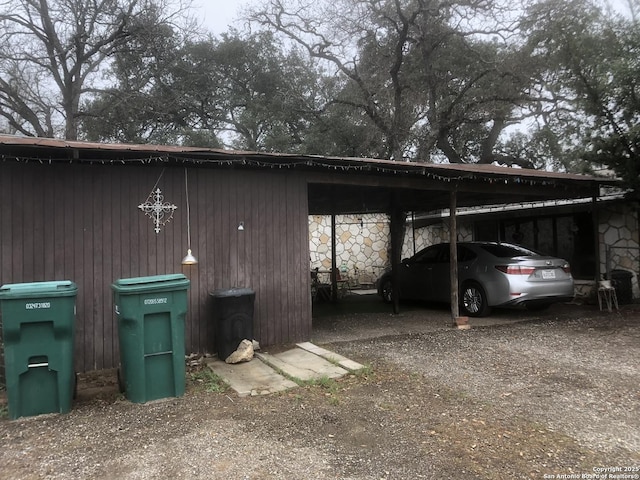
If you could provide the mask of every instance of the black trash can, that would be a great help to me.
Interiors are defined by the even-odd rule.
[[[616,292],[617,299],[619,304],[629,304],[633,302],[632,285],[633,272],[625,270],[611,270],[611,280]]]
[[[215,344],[219,360],[224,360],[235,351],[244,339],[253,340],[253,317],[255,293],[251,288],[233,288],[231,289],[221,289],[210,292],[213,302],[213,313],[215,324]]]

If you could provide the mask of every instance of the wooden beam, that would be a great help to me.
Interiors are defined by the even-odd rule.
[[[508,195],[534,200],[569,198],[588,198],[592,194],[593,181],[587,177],[583,180],[573,179],[529,177],[533,184],[524,182],[520,183],[513,181],[504,182],[505,179],[496,179],[490,183],[478,178],[463,178],[459,180],[445,181],[441,178],[433,178],[417,175],[388,175],[365,173],[355,173],[351,174],[324,172],[307,173],[307,180],[309,184],[355,186],[403,190],[449,191],[451,183],[457,183],[457,189],[460,194],[464,193],[491,194],[491,201],[495,201],[495,196]],[[541,185],[542,181],[546,181],[545,185]]]

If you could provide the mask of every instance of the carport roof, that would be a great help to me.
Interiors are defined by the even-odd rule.
[[[598,194],[599,186],[615,184],[612,180],[590,176],[476,164],[432,164],[346,157],[334,157],[227,150],[193,147],[141,144],[109,144],[7,135],[0,135],[0,158],[4,161],[22,161],[119,164],[142,163],[226,168],[294,170],[305,172],[309,185],[309,214],[388,212],[393,205],[405,211],[427,212],[448,207],[450,200],[450,192],[456,189],[458,206],[477,206],[490,204],[591,197]]]

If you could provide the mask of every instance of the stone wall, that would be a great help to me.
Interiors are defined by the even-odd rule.
[[[402,251],[402,258],[406,258],[411,256],[416,252],[428,246],[440,243],[449,243],[450,223],[448,218],[444,218],[442,222],[434,225],[413,230],[410,224],[407,226]],[[473,241],[473,225],[468,222],[457,220],[457,241]]]
[[[612,203],[599,211],[599,226],[598,231],[599,237],[601,269],[602,273],[613,270],[623,270],[633,273],[632,282],[633,298],[640,298],[640,291],[638,281],[638,274],[640,270],[640,248],[637,210],[629,205],[620,203]]]
[[[602,206],[599,215],[599,223],[598,227],[599,237],[600,272],[604,275],[608,270],[625,270],[633,273],[632,282],[632,290],[633,298],[640,298],[640,288],[638,280],[638,275],[640,271],[640,235],[637,210],[628,204],[620,202],[612,202]],[[445,217],[441,223],[415,230],[416,251],[428,245],[449,241],[449,220]],[[458,241],[473,241],[473,219],[467,218],[458,218]],[[595,297],[594,280],[576,280],[576,296],[581,297]],[[408,228],[403,247],[403,258],[412,255],[413,249],[412,230]]]
[[[387,215],[366,214],[362,215],[336,215],[337,245],[337,266],[348,278],[352,286],[370,286],[389,265],[390,224]],[[633,272],[632,286],[634,298],[640,298],[640,290],[638,282],[638,274],[640,270],[640,236],[637,211],[630,206],[622,203],[611,203],[601,209],[599,228],[601,272],[609,270],[625,270]],[[331,216],[309,216],[310,265],[311,269],[329,270],[331,266]],[[439,223],[414,230],[409,222],[407,225],[402,250],[402,258],[407,258],[426,246],[449,241],[449,220],[446,216]],[[473,241],[473,218],[457,218],[458,241]],[[576,290],[579,297],[593,295],[594,281],[576,281]]]
[[[352,287],[372,285],[390,264],[390,229],[389,218],[382,214],[365,214],[361,215],[336,215],[336,234],[337,266],[348,279]],[[331,216],[314,215],[309,217],[310,269],[328,270],[331,268]],[[427,228],[423,228],[415,230],[415,251],[436,243],[447,242],[449,238],[449,223],[446,218],[444,223]],[[402,252],[402,259],[414,255],[414,234],[411,224],[407,224]],[[472,241],[472,230],[471,226],[458,223],[458,241]]]
[[[389,246],[390,230],[389,219],[386,215],[365,214],[361,215],[336,215],[336,263],[343,275],[347,277],[352,287],[362,286],[366,287],[371,286],[389,264]],[[309,217],[310,265],[311,269],[327,270],[331,269],[332,248],[331,235],[331,216],[314,215]]]

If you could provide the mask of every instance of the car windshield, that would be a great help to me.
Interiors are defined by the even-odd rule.
[[[503,258],[507,258],[523,256],[527,256],[538,255],[537,253],[528,249],[516,245],[502,244],[489,244],[487,245],[482,245],[481,248],[488,252],[492,255],[496,257]]]

